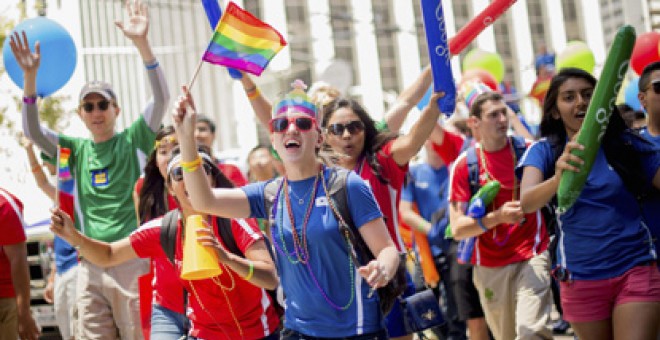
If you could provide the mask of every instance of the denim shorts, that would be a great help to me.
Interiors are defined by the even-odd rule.
[[[188,325],[188,320],[185,315],[171,310],[156,304],[154,304],[152,310],[150,339],[155,340],[178,340],[183,336],[187,335]]]
[[[285,328],[281,333],[280,340],[384,340],[389,339],[387,332],[385,329],[372,333],[360,335],[346,337],[340,338],[326,338],[316,337],[305,335],[297,331],[290,329]]]

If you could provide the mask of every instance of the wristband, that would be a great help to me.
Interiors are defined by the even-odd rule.
[[[152,70],[158,67],[159,65],[159,64],[158,60],[155,60],[154,63],[145,65],[146,69],[148,70]]]
[[[254,91],[257,90],[257,86],[256,85],[248,89],[244,88],[245,92],[248,94],[249,94]]]
[[[244,280],[248,281],[253,277],[254,271],[254,265],[252,261],[248,260],[249,264],[248,274],[244,277]]]
[[[23,103],[28,104],[35,104],[36,102],[36,96],[24,96],[23,99]]]
[[[188,172],[188,173],[196,171],[200,166],[202,162],[202,158],[198,155],[197,154],[197,158],[192,161],[188,162],[184,162],[182,161],[181,160],[180,165],[184,172]]]
[[[31,172],[35,173],[38,172],[41,168],[41,166],[37,164],[38,165],[35,165],[31,166]]]
[[[260,92],[258,88],[255,88],[255,89],[247,94],[249,100],[253,100],[260,96],[261,93]]]
[[[476,218],[476,220],[480,228],[485,232],[489,231],[489,229],[483,224],[482,219],[483,218]]]

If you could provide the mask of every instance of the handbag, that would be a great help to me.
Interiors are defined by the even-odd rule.
[[[418,292],[413,295],[406,298],[400,298],[400,301],[403,313],[403,318],[406,334],[410,334],[422,331],[434,327],[439,326],[445,323],[440,307],[438,299],[430,288],[425,290]]]

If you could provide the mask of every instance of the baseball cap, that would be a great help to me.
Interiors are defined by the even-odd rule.
[[[91,81],[86,84],[82,89],[79,98],[80,102],[88,95],[92,93],[96,93],[101,95],[107,100],[112,100],[117,99],[111,85],[109,83],[101,81]]]

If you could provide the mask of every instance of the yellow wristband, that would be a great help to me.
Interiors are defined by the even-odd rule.
[[[249,264],[249,268],[248,273],[244,278],[244,280],[248,281],[253,277],[254,271],[254,265],[252,261],[248,260]]]
[[[184,162],[182,161],[181,160],[180,165],[184,172],[188,172],[188,173],[196,171],[201,165],[202,162],[202,158],[198,155],[196,159],[192,161],[188,162]]]
[[[250,93],[249,91],[247,95],[249,99],[249,100],[253,100],[260,96],[261,93],[260,92],[258,88],[256,88],[252,91]]]

